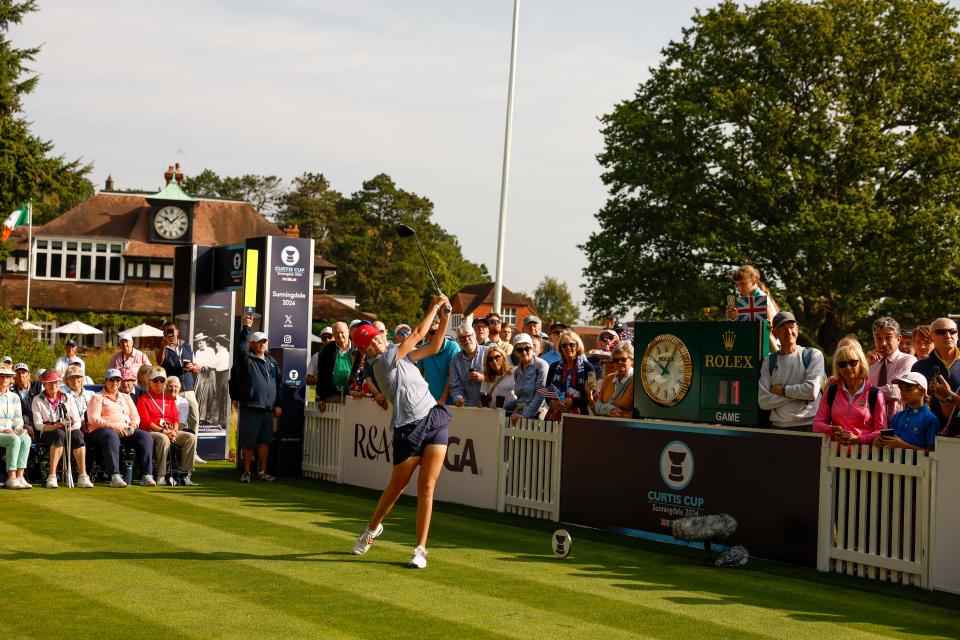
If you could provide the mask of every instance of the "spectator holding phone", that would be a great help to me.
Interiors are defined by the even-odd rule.
[[[871,384],[868,378],[868,366],[866,357],[859,346],[849,344],[838,348],[833,357],[833,374],[837,381],[830,385],[820,403],[813,422],[813,431],[829,434],[834,441],[844,444],[871,443],[886,426],[886,411],[882,392]]]
[[[952,319],[944,317],[931,322],[931,335],[934,347],[928,356],[917,361],[913,366],[912,371],[919,372],[927,379],[930,396],[930,409],[938,418],[943,429],[953,410],[953,404],[947,400],[960,389],[960,352],[957,347],[957,325]]]
[[[484,359],[483,372],[484,379],[481,384],[481,406],[496,408],[503,408],[507,403],[515,400],[513,370],[507,353],[498,345],[492,345],[487,348]]]
[[[189,412],[186,424],[184,426],[185,430],[195,434],[198,433],[200,414],[195,392],[195,375],[200,372],[194,361],[194,355],[191,346],[184,341],[180,340],[178,328],[175,322],[171,321],[163,324],[164,336],[161,346],[160,366],[164,369],[168,377],[177,377],[180,381],[180,389],[189,406]]]
[[[926,378],[918,372],[907,372],[900,375],[892,381],[899,387],[900,397],[905,409],[893,415],[889,424],[890,428],[883,430],[874,443],[878,447],[900,448],[933,451],[936,437],[940,429],[940,422],[927,405],[928,395],[928,387]]]

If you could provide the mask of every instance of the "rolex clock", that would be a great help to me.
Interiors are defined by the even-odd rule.
[[[190,226],[190,221],[187,212],[179,207],[174,205],[166,205],[156,210],[153,219],[153,230],[158,239],[169,241],[176,241],[185,239]]]
[[[693,375],[693,365],[691,355],[687,347],[679,337],[664,332],[649,340],[640,363],[642,387],[648,398],[658,405],[665,407],[674,407],[683,400],[690,388]]]

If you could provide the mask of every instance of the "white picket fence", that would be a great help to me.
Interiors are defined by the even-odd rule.
[[[341,445],[340,441],[346,408],[345,404],[327,404],[325,412],[320,414],[311,402],[305,410],[305,418],[303,442],[303,462],[302,469],[305,476],[318,479],[339,482],[341,473]]]
[[[560,469],[562,432],[562,423],[528,419],[522,419],[512,425],[506,420],[503,427],[505,458],[503,470],[500,477],[501,483],[499,510],[535,518],[559,520]]]
[[[498,510],[536,518],[559,521],[559,502],[562,423],[536,420],[521,420],[511,426],[501,410],[500,430],[504,445],[504,455],[498,466]],[[305,476],[335,482],[342,482],[341,440],[346,416],[346,404],[327,404],[325,413],[318,413],[314,404],[306,408],[303,443],[303,472]]]
[[[892,582],[930,588],[930,533],[932,488],[936,461],[934,456],[914,450],[884,449],[864,445],[848,447],[825,441],[822,459],[818,569]]]

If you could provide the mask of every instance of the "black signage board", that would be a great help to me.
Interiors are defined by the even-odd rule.
[[[269,255],[268,289],[269,303],[268,341],[272,348],[305,350],[309,348],[311,309],[310,311],[313,271],[312,240],[281,237],[273,237],[270,244]]]
[[[819,435],[679,424],[665,424],[564,415],[560,503],[561,521],[601,528],[661,541],[674,542],[669,522],[682,517],[728,513],[738,521],[737,533],[724,544],[745,546],[753,556],[811,566],[816,566],[819,502],[821,439]]]
[[[241,289],[243,282],[244,251],[245,247],[242,243],[234,245],[224,245],[214,247],[213,264],[213,289],[218,291],[235,290]]]

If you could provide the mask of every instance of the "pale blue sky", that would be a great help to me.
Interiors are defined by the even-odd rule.
[[[40,0],[41,10],[11,32],[17,46],[44,45],[34,67],[43,78],[25,106],[37,134],[54,140],[58,152],[94,163],[93,181],[99,189],[110,173],[120,188],[159,188],[166,165],[180,160],[188,175],[209,167],[222,175],[275,174],[287,180],[306,171],[322,172],[346,195],[379,172],[389,173],[401,187],[428,197],[435,203],[435,220],[458,236],[467,257],[495,269],[500,180],[513,0],[370,2],[304,0],[242,1]],[[565,280],[578,301],[583,300],[581,271],[586,259],[576,247],[597,226],[593,216],[606,200],[595,157],[603,145],[596,118],[633,93],[670,39],[677,39],[696,7],[713,6],[714,2],[523,0],[521,11],[505,284],[530,293],[545,274]]]

